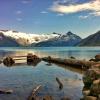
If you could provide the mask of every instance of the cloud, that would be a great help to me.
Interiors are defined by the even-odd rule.
[[[89,11],[89,15],[91,12],[91,14],[96,16],[100,16],[100,0],[91,0],[88,2],[82,3],[78,3],[80,4],[76,3],[74,4],[70,2],[71,3],[65,4],[67,3],[64,4],[60,2],[59,4],[59,0],[57,1],[55,1],[51,7],[48,9],[54,12],[65,14],[75,13],[85,11]],[[67,2],[70,0],[65,0]]]
[[[87,19],[89,16],[88,15],[84,16],[80,15],[79,18],[82,19]]]
[[[64,14],[60,13],[58,14],[56,15],[58,16],[64,16]]]
[[[16,12],[17,16],[18,15],[22,14],[22,12],[23,11],[19,10],[17,11]]]
[[[22,22],[22,18],[17,18],[16,20],[20,22],[21,20]]]
[[[31,2],[31,0],[23,0],[22,2],[23,4],[27,4]]]
[[[40,13],[45,14],[49,13],[46,11],[41,11]]]

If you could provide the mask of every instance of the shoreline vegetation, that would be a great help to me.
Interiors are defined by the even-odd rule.
[[[3,58],[3,59],[0,63],[3,63],[5,66],[9,67],[13,66],[17,64],[16,61],[16,60],[20,60],[24,59],[25,60],[26,58],[27,65],[32,65],[36,66],[40,61],[44,61],[48,62],[48,65],[53,63],[67,65],[74,68],[83,70],[84,71],[83,80],[84,86],[82,91],[83,97],[82,99],[80,96],[80,100],[100,100],[100,56],[99,54],[94,57],[94,59],[90,59],[89,61],[83,60],[78,60],[74,57],[71,57],[68,59],[54,58],[50,56],[42,58],[37,57],[39,56],[33,55],[32,53],[28,53],[30,54],[27,54],[27,56],[16,56]],[[40,100],[37,95],[38,91],[40,91],[41,88],[44,88],[40,85],[33,89],[33,90],[31,94],[27,100]],[[59,78],[57,76],[55,80],[57,81],[57,82],[59,86],[59,90],[63,89],[63,84]],[[9,94],[13,93],[13,90],[8,90],[2,89],[4,90],[0,90],[0,94]],[[43,100],[53,100],[53,97],[51,96],[47,96],[43,97]],[[67,97],[64,97],[60,100],[71,100],[71,99]]]

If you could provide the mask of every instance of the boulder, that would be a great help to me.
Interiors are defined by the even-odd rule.
[[[12,66],[15,62],[13,58],[11,57],[7,57],[3,60],[3,64],[7,66]]]
[[[41,59],[37,56],[32,54],[33,53],[29,53],[27,56],[27,64],[29,65],[36,66],[39,62],[40,64]]]
[[[90,87],[94,80],[98,79],[99,77],[100,79],[100,70],[98,69],[90,69],[86,71],[83,77],[83,82],[85,86]]]
[[[52,96],[47,95],[43,97],[43,100],[53,100]]]
[[[95,59],[99,61],[100,61],[100,54],[99,54],[95,56]]]
[[[91,96],[87,96],[83,99],[86,100],[97,100],[97,97]]]
[[[99,94],[100,96],[100,79],[93,81],[93,84],[91,86],[90,91],[91,89],[91,93],[93,96],[97,96],[97,98]]]
[[[86,90],[82,91],[82,92],[84,96],[84,97],[90,95],[90,90]]]

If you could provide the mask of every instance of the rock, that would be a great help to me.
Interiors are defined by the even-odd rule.
[[[97,96],[97,98],[100,93],[100,79],[93,81],[93,85],[92,83],[91,87],[90,91],[91,89],[91,93],[93,96]]]
[[[90,90],[85,90],[81,92],[84,94],[82,95],[86,96],[90,95]]]
[[[95,62],[97,60],[95,59],[91,59],[88,61],[91,61]]]
[[[40,58],[35,55],[34,55],[31,53],[30,52],[27,56],[27,63],[28,65],[32,65],[33,63],[33,65],[38,63],[40,60]]]
[[[99,61],[100,61],[100,54],[99,54],[95,56],[95,59]]]
[[[43,100],[53,100],[52,96],[47,96],[49,95],[45,96],[44,95]]]
[[[90,87],[94,80],[98,79],[99,77],[100,79],[100,70],[98,69],[90,69],[86,71],[83,77],[83,81],[85,86]]]
[[[94,69],[95,68],[100,69],[100,64],[97,64],[90,67]]]
[[[75,57],[72,56],[69,58],[73,59],[77,59]]]
[[[12,66],[15,62],[13,58],[11,57],[7,57],[3,60],[3,64],[7,66]]]
[[[1,59],[0,61],[0,65],[2,63]]]
[[[100,100],[100,93],[98,96],[98,100]]]
[[[97,100],[97,97],[91,96],[87,96],[83,99],[86,100]]]

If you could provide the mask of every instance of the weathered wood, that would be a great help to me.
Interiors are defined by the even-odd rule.
[[[63,85],[59,78],[57,77],[56,76],[56,81],[57,81],[59,85],[59,89],[62,90],[63,86]]]
[[[34,89],[33,90],[31,94],[28,98],[28,100],[36,100],[36,95],[38,91],[39,91],[42,86],[40,85],[38,86]]]
[[[44,61],[56,63],[67,65],[75,67],[81,69],[85,68],[86,69],[87,69],[94,65],[99,64],[100,64],[100,62],[95,62],[82,60],[72,59],[67,59],[53,58],[51,56],[49,60],[48,57],[46,57],[41,59],[45,60]]]

